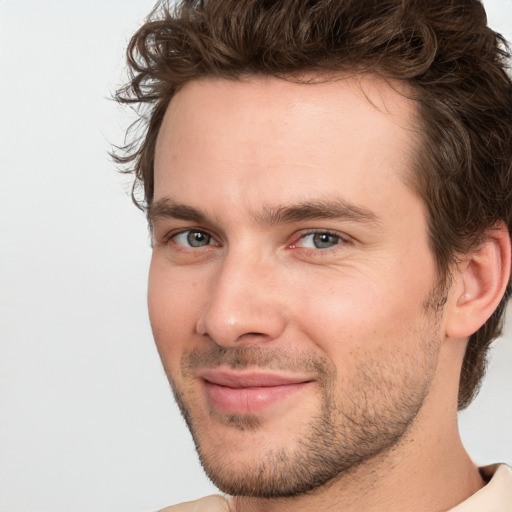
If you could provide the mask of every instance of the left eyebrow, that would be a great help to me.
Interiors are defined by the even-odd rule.
[[[254,216],[257,223],[265,225],[273,225],[297,222],[308,220],[335,219],[348,220],[378,226],[380,223],[376,214],[370,210],[353,204],[341,199],[332,200],[308,201],[288,206],[270,207],[265,207],[262,212]]]

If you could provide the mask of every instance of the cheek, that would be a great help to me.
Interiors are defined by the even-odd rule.
[[[177,271],[170,272],[166,265],[153,256],[150,268],[148,290],[148,311],[155,341],[158,350],[166,368],[177,367],[184,351],[188,340],[195,335],[200,303],[199,296],[201,292],[199,282]]]
[[[428,295],[427,282],[419,283],[412,279],[407,285],[399,278],[382,280],[377,277],[345,275],[328,283],[309,283],[308,289],[300,295],[295,317],[300,323],[300,329],[323,350],[334,359],[342,358],[360,347],[386,348],[397,347],[418,334],[425,321],[423,302]]]

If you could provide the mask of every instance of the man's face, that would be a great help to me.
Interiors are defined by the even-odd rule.
[[[434,306],[435,263],[428,245],[425,213],[420,199],[405,184],[415,150],[413,105],[387,84],[368,76],[311,85],[301,85],[271,78],[255,78],[245,81],[206,80],[189,83],[172,100],[159,135],[156,152],[154,201],[150,213],[155,235],[149,287],[149,312],[156,342],[176,397],[194,437],[203,465],[214,482],[229,494],[269,497],[295,495],[319,486],[398,445],[421,409],[435,375],[443,318]]]

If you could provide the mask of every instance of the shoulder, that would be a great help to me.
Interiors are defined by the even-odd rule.
[[[212,495],[193,501],[183,503],[167,507],[158,512],[229,512],[229,506],[226,499],[219,495]]]

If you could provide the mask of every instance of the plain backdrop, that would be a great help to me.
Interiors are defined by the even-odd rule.
[[[130,116],[108,99],[122,81],[123,53],[129,38],[153,5],[152,0],[0,0],[0,499],[1,512],[85,512],[106,511],[141,512],[214,492],[199,465],[188,433],[175,406],[155,350],[146,311],[146,281],[150,250],[145,220],[129,199],[130,179],[117,173],[107,154],[111,142],[119,143]],[[512,335],[508,334],[496,344],[485,384],[476,402],[461,416],[461,433],[473,457],[480,463],[512,460]],[[486,0],[491,26],[510,37],[512,33],[512,0]]]

